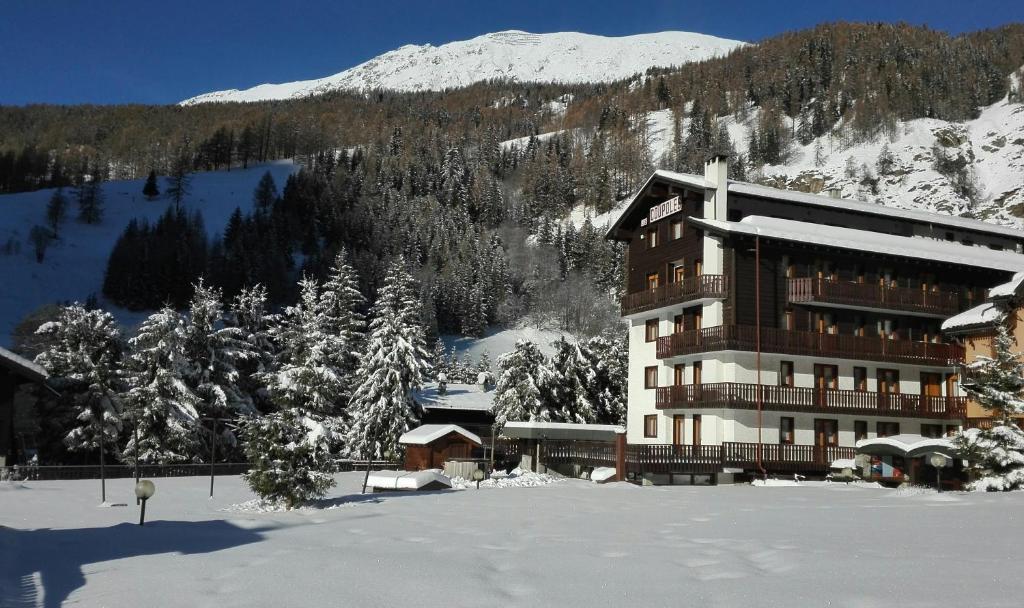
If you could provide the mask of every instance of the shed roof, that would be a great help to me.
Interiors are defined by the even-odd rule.
[[[619,425],[591,424],[584,424],[535,421],[531,422],[509,422],[505,424],[500,434],[509,438],[530,439],[550,439],[608,441],[613,441],[616,435],[625,433],[625,428]]]
[[[7,369],[16,374],[35,382],[44,382],[49,376],[48,372],[41,366],[0,346],[0,368]]]
[[[411,430],[403,434],[399,439],[399,444],[410,445],[426,445],[449,434],[454,432],[479,445],[482,444],[481,438],[477,435],[470,432],[457,425],[451,424],[426,424]]]

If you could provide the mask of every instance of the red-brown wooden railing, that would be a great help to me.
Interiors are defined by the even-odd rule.
[[[763,385],[762,390],[763,410],[823,413],[949,419],[962,420],[966,414],[966,397],[871,392],[863,391]],[[711,383],[658,387],[656,395],[656,408],[661,409],[686,408],[710,408],[755,409],[757,400],[757,385],[741,383]]]
[[[627,472],[661,473],[685,473],[708,474],[722,472],[722,447],[717,445],[633,444],[627,446],[626,457]]]
[[[877,284],[840,281],[812,277],[789,279],[788,284],[788,301],[792,303],[818,302],[863,307],[950,316],[959,312],[959,298],[956,293],[947,291],[932,291],[901,287],[888,287]]]
[[[789,330],[767,327],[761,329],[761,352],[931,365],[952,366],[962,362],[964,355],[963,347],[957,344],[893,340],[883,338]],[[728,350],[755,351],[757,334],[755,326],[737,325],[721,325],[701,329],[679,332],[657,339],[657,357],[662,358],[690,354]]]
[[[855,455],[855,448],[851,447],[777,444],[761,443],[726,442],[718,445],[631,444],[627,447],[626,458],[627,472],[635,474],[651,473],[660,474],[710,474],[722,472],[725,466],[752,470],[758,461],[758,449],[762,465],[769,473],[792,472],[828,472],[833,461],[840,459],[852,459]]]
[[[596,467],[601,466],[616,467],[616,449],[614,442],[568,440],[544,440],[541,444],[541,462],[547,465],[556,464],[576,464],[586,467]]]
[[[679,282],[665,284],[655,288],[628,294],[621,299],[621,311],[623,315],[627,315],[697,299],[706,298],[724,298],[727,294],[727,287],[724,275],[712,275],[708,274],[689,277]]]

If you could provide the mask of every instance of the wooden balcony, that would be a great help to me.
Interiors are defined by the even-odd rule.
[[[949,367],[959,364],[964,358],[963,347],[956,344],[893,340],[882,338],[788,330],[766,327],[761,329],[761,352],[818,357],[864,360]],[[657,342],[657,357],[662,358],[727,350],[756,351],[757,332],[755,327],[742,325],[722,325],[695,330],[688,330],[660,338]]]
[[[680,282],[666,284],[659,287],[625,295],[621,300],[621,315],[628,315],[694,300],[706,298],[724,298],[727,294],[727,288],[724,275],[699,275],[693,277],[689,277]]]
[[[754,443],[727,442],[717,445],[631,444],[626,449],[626,469],[629,474],[712,474],[722,472],[724,467],[742,468],[751,471],[756,466],[759,451],[762,466],[771,473],[796,472],[810,472],[825,473],[829,471],[832,462],[838,459],[852,459],[855,455],[855,447],[800,445],[785,445],[770,443]]]
[[[886,287],[877,284],[837,281],[818,278],[796,278],[788,280],[788,301],[795,304],[820,303],[862,309],[890,310],[910,314],[919,314],[940,317],[952,316],[960,311],[959,298],[956,293],[948,291],[928,291],[917,289],[898,287]]]
[[[966,397],[927,396],[915,394],[884,393],[863,391],[762,385],[763,410],[770,411],[803,412],[838,415],[883,416],[960,420],[966,417]],[[656,405],[657,409],[701,408],[756,409],[757,385],[740,383],[713,383],[692,385],[679,385],[657,388]]]

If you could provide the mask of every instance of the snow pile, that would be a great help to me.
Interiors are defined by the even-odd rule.
[[[480,488],[502,488],[533,487],[551,484],[563,480],[563,478],[553,475],[542,473],[536,473],[517,468],[506,474],[501,471],[494,472],[490,478],[480,482]],[[460,477],[453,477],[452,486],[457,489],[472,489],[477,487],[476,482]]]
[[[377,471],[371,472],[367,480],[367,487],[377,490],[410,490],[415,491],[423,489],[438,489],[442,487],[452,488],[452,480],[437,470],[425,470],[416,472],[402,471]]]
[[[616,469],[612,467],[597,467],[591,472],[590,477],[591,481],[598,483],[603,483],[614,480],[616,473]]]
[[[537,34],[512,30],[482,35],[470,40],[451,42],[440,46],[424,45],[406,45],[326,78],[278,84],[263,84],[244,90],[233,89],[202,94],[182,101],[181,106],[210,102],[245,102],[303,97],[338,90],[363,91],[381,89],[404,91],[440,90],[463,87],[486,80],[577,83],[613,81],[644,73],[648,68],[673,66],[726,54],[745,43],[701,34],[685,32],[665,32],[618,37],[608,37],[571,32]]]

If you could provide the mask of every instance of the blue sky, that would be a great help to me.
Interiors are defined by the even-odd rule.
[[[264,82],[282,82],[330,75],[404,44],[440,44],[507,28],[536,32],[579,31],[610,36],[669,30],[691,31],[750,41],[828,21],[904,21],[956,33],[1024,20],[1024,2],[982,0],[969,3],[953,0],[758,1],[734,0],[691,2],[661,0],[577,1],[432,1],[252,0],[233,2],[186,0],[0,0],[0,104],[53,103],[172,103],[195,94],[224,88],[244,88]]]

